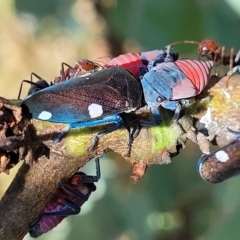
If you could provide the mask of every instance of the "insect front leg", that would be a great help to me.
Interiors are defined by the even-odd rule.
[[[119,128],[123,125],[123,121],[121,117],[118,115],[110,115],[112,116],[105,117],[101,119],[96,120],[89,122],[80,122],[72,123],[68,126],[63,129],[59,137],[61,137],[69,130],[75,128],[81,128],[92,127],[101,125],[106,124],[113,123],[114,125],[103,131],[98,133],[93,137],[92,142],[89,148],[88,149],[89,152],[92,152],[94,149],[97,143],[99,138],[118,129]]]
[[[160,113],[158,108],[155,108],[151,109],[151,110],[153,118],[153,121],[145,121],[141,120],[140,123],[141,126],[149,127],[156,126],[160,125],[162,122],[161,114]],[[136,136],[136,133],[135,134]]]
[[[55,144],[59,143],[67,132],[71,129],[70,125],[67,126],[61,130],[61,132],[58,136],[54,141]]]
[[[169,101],[162,103],[162,105],[163,107],[172,111],[174,111],[174,115],[172,120],[173,122],[177,122],[179,118],[182,107],[179,101]]]
[[[88,149],[89,152],[92,152],[97,144],[99,139],[99,138],[116,130],[120,128],[123,124],[123,122],[121,121],[117,122],[115,122],[115,124],[107,129],[98,133],[93,137],[92,142],[89,148]]]

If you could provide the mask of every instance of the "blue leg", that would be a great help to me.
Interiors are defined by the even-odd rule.
[[[61,132],[57,138],[54,142],[56,143],[60,142],[63,137],[70,129],[79,128],[84,128],[97,126],[110,123],[114,123],[114,125],[103,131],[96,134],[92,141],[92,143],[88,150],[89,151],[93,151],[94,148],[99,138],[100,137],[104,135],[112,132],[119,128],[123,125],[123,121],[121,117],[118,115],[114,115],[110,116],[89,122],[80,122],[72,123],[64,128],[63,128]]]
[[[96,176],[83,175],[82,177],[82,181],[85,183],[91,183],[98,182],[99,178],[100,180],[101,175],[100,166],[99,159],[104,156],[106,152],[104,150],[104,152],[95,157],[96,169]]]
[[[164,108],[174,111],[174,115],[172,121],[176,123],[179,118],[182,107],[180,103],[177,101],[168,101],[161,104]],[[140,121],[140,125],[143,126],[151,127],[152,126],[156,126],[160,124],[161,124],[162,121],[160,113],[158,108],[154,108],[153,110],[152,108],[153,121]]]
[[[162,106],[167,109],[174,111],[174,115],[172,120],[173,122],[177,122],[177,121],[179,118],[182,107],[180,103],[178,102],[180,101],[168,101],[164,103],[163,102]]]
[[[153,119],[153,121],[140,121],[140,125],[143,126],[149,127],[153,126],[157,126],[161,124],[162,121],[160,113],[158,108],[154,108],[150,111],[152,111]]]
[[[118,129],[119,128],[123,125],[123,122],[116,122],[114,125],[103,131],[98,133],[93,137],[92,142],[89,148],[88,149],[89,152],[92,152],[97,143],[99,138]]]

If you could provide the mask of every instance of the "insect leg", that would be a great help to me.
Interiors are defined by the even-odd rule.
[[[64,201],[65,206],[66,206],[74,211],[67,211],[67,210],[52,212],[46,212],[39,215],[36,219],[33,224],[29,226],[30,230],[30,234],[34,233],[35,228],[36,228],[40,227],[38,226],[41,219],[47,217],[59,216],[66,217],[70,215],[76,215],[80,213],[81,208],[74,203],[66,199]]]
[[[53,212],[46,212],[41,214],[40,217],[41,218],[52,216],[63,216],[63,217],[71,215],[75,215],[80,213],[81,208],[71,201],[67,200],[69,199],[64,199],[64,203],[63,201],[64,206],[66,206],[72,210],[74,211],[69,211],[65,210]]]
[[[162,121],[160,113],[158,108],[154,108],[150,111],[152,111],[153,121],[145,121],[141,120],[140,123],[141,126],[151,127],[152,126],[159,126],[157,125],[161,124]]]
[[[164,108],[174,111],[174,115],[172,121],[175,122],[179,119],[180,113],[182,108],[180,103],[177,101],[166,101],[168,102],[164,102],[162,105]]]
[[[103,136],[116,130],[122,126],[123,124],[122,120],[118,122],[115,122],[115,124],[107,129],[103,131],[98,133],[93,137],[92,142],[89,148],[88,149],[89,152],[92,152],[97,143],[99,138]]]
[[[61,132],[58,136],[54,141],[55,144],[60,142],[64,136],[70,129],[71,128],[69,124],[68,126],[67,126],[61,130]]]
[[[90,192],[86,195],[83,194],[79,191],[77,191],[69,187],[65,184],[61,182],[59,182],[58,186],[63,189],[68,191],[77,196],[85,201],[87,201],[91,192]]]
[[[98,132],[94,138],[93,137],[92,143],[89,149],[89,151],[93,151],[93,149],[95,146],[99,138],[100,137],[106,134],[110,133],[115,130],[119,128],[123,123],[123,122],[122,118],[118,115],[114,115],[110,116],[89,122],[80,122],[72,123],[64,128],[62,130],[57,139],[55,139],[54,143],[56,143],[60,142],[63,137],[70,129],[77,128],[84,128],[98,126],[103,124],[114,123],[114,125],[103,131],[99,133]]]
[[[82,181],[85,183],[92,183],[96,182],[100,179],[101,175],[100,166],[99,159],[105,155],[105,150],[104,152],[95,157],[96,169],[96,176],[83,175],[82,177]]]

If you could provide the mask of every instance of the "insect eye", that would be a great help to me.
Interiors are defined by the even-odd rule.
[[[160,97],[162,96],[158,96],[156,99],[156,102],[160,103],[164,100]]]

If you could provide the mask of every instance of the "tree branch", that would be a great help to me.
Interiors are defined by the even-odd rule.
[[[0,146],[2,170],[6,172],[23,157],[24,162],[16,176],[0,203],[0,239],[22,239],[29,230],[29,226],[42,211],[54,193],[59,182],[71,176],[90,159],[106,150],[113,151],[122,155],[126,154],[127,131],[123,128],[106,135],[99,139],[97,148],[92,154],[85,150],[90,146],[93,136],[107,126],[70,131],[60,143],[54,145],[53,141],[65,125],[33,120],[29,121],[25,114],[21,117],[21,108],[10,104],[7,100],[0,99],[2,103],[0,107],[1,114],[0,123],[0,133],[1,137]],[[202,96],[186,109],[178,123],[172,122],[172,113],[161,108],[163,123],[156,127],[143,128],[133,143],[131,151],[131,157],[124,158],[134,165],[132,179],[136,181],[143,176],[148,165],[170,163],[171,157],[177,154],[188,138],[196,142],[207,151],[209,142],[215,139],[221,147],[220,140],[222,134],[229,134],[227,128],[233,125],[239,124],[239,95],[238,90],[239,76],[234,76],[230,79],[228,89],[224,78],[210,90],[210,98],[203,98],[206,92]],[[207,129],[208,137],[204,134]],[[199,120],[201,124],[196,124]],[[234,133],[230,133],[233,138]],[[210,107],[211,113],[209,118]]]

